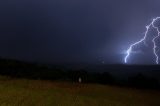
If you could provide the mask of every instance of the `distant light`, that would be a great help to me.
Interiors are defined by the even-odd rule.
[[[82,83],[82,79],[83,78],[79,77],[78,82],[81,83]]]

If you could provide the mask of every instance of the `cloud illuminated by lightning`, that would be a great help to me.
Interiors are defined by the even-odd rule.
[[[154,18],[150,24],[146,26],[146,31],[144,37],[138,41],[130,45],[127,51],[127,55],[125,56],[124,61],[126,64],[128,61],[128,59],[132,51],[132,48],[137,45],[143,42],[145,43],[145,42],[149,29],[152,28],[156,29],[157,33],[157,37],[156,35],[152,40],[153,44],[153,52],[156,58],[155,62],[156,62],[157,65],[159,62],[159,58],[156,50],[157,46],[155,41],[159,36],[160,38],[160,32],[158,28],[158,26],[157,28],[154,24],[159,18],[160,20],[160,17],[155,17],[157,18]]]

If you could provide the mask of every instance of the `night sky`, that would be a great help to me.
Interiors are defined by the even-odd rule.
[[[119,64],[124,63],[123,59],[125,55],[125,50],[127,50],[130,44],[142,38],[146,29],[145,26],[151,22],[154,17],[160,16],[160,0],[8,0],[6,1],[1,1],[0,6],[0,56],[5,58],[9,58],[35,62],[52,63],[90,63]],[[152,52],[150,48],[145,48],[138,53],[131,56],[130,63],[143,64],[150,64],[154,63]]]

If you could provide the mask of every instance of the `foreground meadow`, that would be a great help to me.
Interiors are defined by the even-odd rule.
[[[64,82],[43,81],[39,80],[14,79],[4,77],[0,77],[0,106],[160,106],[160,91],[148,90],[140,90],[128,88],[123,88],[111,86],[94,84],[80,84]]]

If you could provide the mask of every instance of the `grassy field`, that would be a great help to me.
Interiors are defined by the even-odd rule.
[[[56,82],[46,81],[34,80],[16,79],[12,79],[4,77],[0,77],[0,106],[160,106],[160,91],[144,90],[140,90],[123,88],[93,84],[79,84],[63,82]]]

